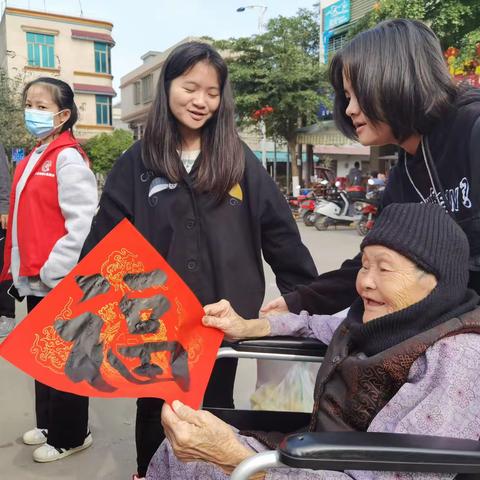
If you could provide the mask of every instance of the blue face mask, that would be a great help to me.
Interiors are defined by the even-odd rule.
[[[34,109],[25,109],[25,125],[28,131],[33,135],[38,138],[43,138],[47,137],[62,125],[54,126],[54,116],[61,112],[57,112],[55,115],[53,112]]]

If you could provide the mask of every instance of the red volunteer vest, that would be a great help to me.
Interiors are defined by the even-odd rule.
[[[40,270],[47,260],[56,242],[66,234],[65,223],[58,201],[58,188],[56,171],[58,154],[65,148],[76,148],[88,162],[88,158],[70,131],[65,131],[48,145],[46,149],[41,155],[27,180],[18,202],[17,223],[17,238],[20,255],[20,276],[39,276]],[[4,265],[0,277],[0,282],[10,277],[9,272],[11,261],[13,212],[16,200],[16,187],[26,167],[32,152],[16,167],[11,190],[8,224],[4,255]]]

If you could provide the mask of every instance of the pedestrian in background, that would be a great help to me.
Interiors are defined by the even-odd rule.
[[[363,176],[362,172],[360,168],[360,164],[357,160],[354,164],[354,167],[352,167],[347,175],[347,186],[360,186],[362,182],[362,176]]]
[[[1,280],[11,275],[18,300],[27,299],[27,308],[29,312],[64,278],[77,263],[82,246],[88,233],[97,204],[97,188],[94,175],[88,166],[88,159],[71,132],[78,116],[73,93],[67,83],[55,78],[41,77],[26,84],[23,94],[26,127],[39,141],[35,148],[16,168],[12,186],[5,252],[5,257]],[[49,462],[63,458],[90,446],[93,440],[88,430],[88,398],[59,391],[35,381],[36,428],[23,434],[23,442],[29,445],[42,445],[33,452],[33,459],[38,462]]]
[[[0,144],[0,271],[3,267],[3,257],[8,219],[9,202],[11,183],[11,178],[9,170],[8,159],[2,144]],[[6,337],[15,327],[15,302],[13,297],[7,293],[12,284],[11,280],[0,282],[0,338]]]
[[[262,254],[274,271],[280,292],[287,293],[297,283],[307,283],[314,279],[316,269],[308,250],[301,242],[298,230],[287,203],[271,178],[251,150],[241,142],[235,126],[233,97],[224,60],[209,44],[189,42],[175,48],[164,63],[157,87],[156,97],[149,113],[144,137],[118,159],[107,179],[100,203],[82,254],[86,254],[123,218],[128,218],[179,274],[204,305],[226,298],[247,318],[256,318],[264,297],[265,289]],[[160,417],[163,401],[155,398],[142,398],[137,401],[136,436],[138,477],[144,477],[151,458],[164,438]],[[233,387],[237,363],[236,359],[222,359],[216,363],[204,400],[206,406],[233,407]]]
[[[357,140],[364,145],[376,145],[397,144],[400,148],[400,158],[396,166],[390,170],[387,184],[383,197],[383,205],[412,202],[437,203],[458,223],[466,234],[470,245],[470,287],[480,294],[480,90],[455,84],[448,70],[438,38],[426,24],[413,20],[397,19],[380,23],[375,27],[359,34],[333,57],[330,69],[330,78],[335,91],[334,117],[338,127],[347,137]],[[312,313],[329,314],[340,311],[352,303],[356,297],[355,278],[361,266],[361,258],[358,254],[354,259],[345,261],[339,270],[323,274],[308,286],[300,286],[293,292],[270,302],[264,309],[264,313],[307,310]]]

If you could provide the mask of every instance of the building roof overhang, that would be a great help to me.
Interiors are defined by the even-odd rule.
[[[72,38],[76,39],[94,41],[98,41],[110,44],[112,46],[116,45],[111,35],[97,32],[86,31],[82,30],[73,29],[71,30]]]
[[[41,19],[66,23],[70,23],[88,26],[91,27],[103,28],[111,31],[113,27],[112,22],[90,19],[83,17],[79,17],[68,15],[46,12],[10,7],[6,7],[4,11],[4,15],[10,15]]]
[[[73,88],[75,93],[80,93],[93,94],[104,95],[114,97],[116,96],[116,92],[111,86],[91,85],[87,84],[73,83]]]

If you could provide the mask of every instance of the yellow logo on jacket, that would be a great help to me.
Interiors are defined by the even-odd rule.
[[[238,202],[242,202],[243,200],[243,192],[241,188],[240,184],[237,183],[229,192],[229,196],[238,201]]]

